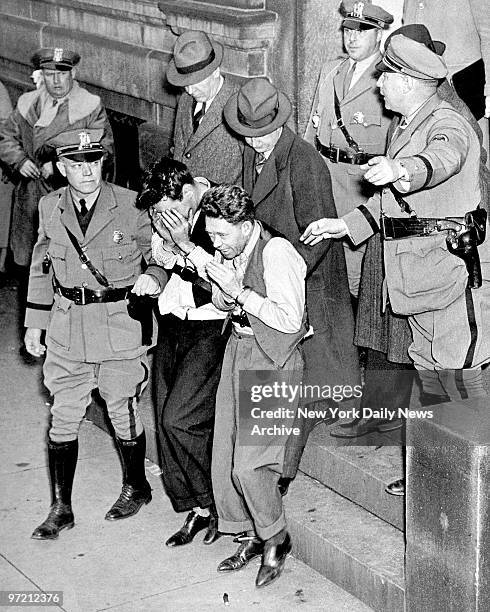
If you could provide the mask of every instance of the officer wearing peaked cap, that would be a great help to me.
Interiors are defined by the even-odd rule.
[[[485,395],[481,377],[481,367],[490,361],[490,332],[487,324],[490,314],[490,252],[488,239],[484,240],[484,232],[473,225],[481,265],[482,279],[480,288],[469,273],[461,256],[459,237],[448,233],[448,217],[460,221],[453,229],[463,232],[461,240],[466,240],[469,223],[467,213],[475,214],[481,202],[481,192],[479,180],[480,145],[475,131],[461,113],[438,96],[437,85],[448,74],[444,59],[428,46],[399,32],[393,32],[378,68],[383,71],[378,83],[386,106],[402,117],[391,139],[386,156],[376,156],[363,166],[364,179],[380,189],[367,204],[337,219],[326,219],[311,225],[302,238],[313,244],[321,237],[342,237],[348,233],[355,245],[361,243],[378,230],[380,215],[387,229],[384,234],[384,263],[388,296],[394,312],[408,316],[413,338],[408,352],[421,376],[424,393],[453,396],[454,381],[447,373],[456,373],[465,384],[468,398]],[[404,231],[393,230],[403,224]]]
[[[71,503],[71,493],[78,453],[78,431],[91,397],[92,390],[97,387],[106,404],[116,435],[116,442],[121,454],[124,475],[121,495],[106,515],[107,520],[123,519],[134,514],[151,499],[151,488],[145,477],[145,435],[137,407],[137,399],[148,378],[147,349],[142,340],[142,324],[128,315],[128,300],[132,302],[135,295],[156,294],[165,283],[165,271],[151,262],[151,227],[148,215],[134,206],[136,193],[102,181],[102,160],[106,152],[99,139],[103,133],[102,129],[65,133],[57,150],[59,170],[69,184],[43,197],[39,204],[39,231],[31,262],[25,324],[27,328],[25,339],[26,348],[34,356],[46,355],[43,369],[45,384],[54,397],[48,444],[49,467],[52,487],[52,504],[48,517],[32,534],[34,539],[55,539],[63,528],[72,528],[74,519]],[[41,340],[42,330],[46,330],[46,349]],[[143,260],[150,264],[142,275]]]
[[[112,133],[104,107],[99,97],[82,88],[75,79],[77,66],[80,60],[79,54],[75,51],[59,47],[40,49],[33,54],[31,61],[35,69],[42,71],[43,79],[40,88],[21,95],[16,108],[0,127],[0,159],[9,166],[19,179],[15,189],[11,238],[11,245],[15,262],[27,269],[36,238],[37,222],[37,205],[42,196],[64,184],[64,180],[57,170],[55,150],[63,134],[68,131],[91,129],[102,129],[101,143],[110,158],[113,147]]]
[[[338,214],[343,215],[364,202],[372,195],[372,189],[362,178],[361,164],[365,162],[368,156],[385,152],[386,136],[392,115],[385,111],[376,86],[377,75],[375,69],[376,63],[381,59],[380,46],[383,29],[393,22],[393,16],[382,8],[370,2],[356,2],[344,0],[340,7],[343,42],[348,58],[327,62],[322,68],[317,87],[310,117],[305,134],[305,139],[316,147],[323,157],[331,174],[333,193]],[[350,292],[356,306],[365,245],[355,247],[347,238],[343,243],[346,260]]]

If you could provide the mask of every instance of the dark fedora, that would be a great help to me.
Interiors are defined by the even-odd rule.
[[[242,136],[255,137],[267,135],[285,124],[292,111],[292,106],[287,96],[275,88],[267,78],[257,77],[247,81],[236,94],[232,95],[224,107],[224,116],[229,127]]]
[[[173,85],[183,87],[189,85],[196,84],[202,81],[212,74],[215,69],[220,66],[223,56],[223,48],[221,44],[210,39],[205,32],[199,31],[185,31],[177,40],[174,47],[174,54],[169,63],[166,76],[168,81]]]

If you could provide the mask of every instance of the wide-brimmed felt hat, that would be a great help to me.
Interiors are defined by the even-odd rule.
[[[73,161],[94,161],[101,158],[105,154],[105,150],[99,142],[103,135],[103,129],[87,129],[82,131],[78,130],[72,130],[61,134],[56,140],[56,152],[59,158],[67,158]]]
[[[287,96],[276,88],[267,78],[258,77],[249,80],[241,87],[239,91],[230,97],[224,108],[224,117],[230,128],[240,135],[247,137],[255,137],[267,135],[286,123],[292,111],[292,106]]]
[[[168,81],[173,85],[183,87],[189,85],[196,84],[202,81],[212,74],[215,69],[220,66],[223,56],[223,48],[221,44],[209,38],[205,32],[201,31],[185,31],[177,40],[174,47],[174,54],[168,65],[166,76]]]
[[[408,37],[401,33],[394,32],[390,39],[382,56],[382,61],[375,65],[377,69],[384,72],[395,72],[408,75],[418,79],[427,81],[444,79],[448,73],[447,67],[443,58],[437,53],[423,43]]]
[[[379,6],[372,4],[370,0],[363,1],[347,0],[343,0],[340,7],[340,12],[343,17],[342,26],[350,29],[371,28],[383,29],[394,21],[394,16]]]
[[[445,51],[446,45],[443,41],[433,40],[429,31],[425,25],[421,24],[408,24],[403,26],[402,26],[390,33],[385,40],[384,47],[386,49],[392,38],[398,34],[402,34],[408,38],[409,38],[424,45],[436,54],[441,56]]]
[[[31,58],[31,62],[35,69],[51,69],[63,71],[69,71],[80,62],[80,56],[77,52],[58,47],[53,48],[42,48],[35,52]]]

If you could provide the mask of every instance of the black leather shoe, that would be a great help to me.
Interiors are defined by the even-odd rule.
[[[237,571],[243,568],[254,558],[261,555],[264,549],[264,542],[257,537],[244,534],[234,539],[234,541],[240,544],[236,552],[232,555],[224,560],[218,565],[217,570],[219,572],[226,572]]]
[[[345,425],[338,425],[330,431],[330,435],[337,438],[354,438],[363,436],[372,433],[384,433],[397,430],[401,428],[403,424],[402,419],[385,420],[377,419],[362,419],[351,427],[345,427]]]
[[[280,577],[284,566],[287,555],[291,552],[292,546],[289,534],[286,532],[285,538],[281,544],[272,544],[270,540],[266,541],[264,545],[264,551],[261,566],[257,575],[255,583],[256,587],[262,587],[267,586]]]
[[[219,539],[222,535],[218,529],[218,517],[212,513],[210,519],[208,527],[205,535],[202,542],[206,545],[212,544]]]
[[[385,492],[391,495],[398,496],[405,496],[405,479],[401,478],[389,484],[385,488]]]
[[[64,529],[70,529],[75,525],[74,518],[71,506],[57,502],[53,504],[45,521],[35,529],[30,538],[41,540],[52,539],[57,539],[60,531]]]
[[[106,514],[104,519],[112,521],[124,519],[136,514],[144,504],[148,504],[152,500],[151,487],[147,482],[147,486],[140,489],[136,489],[132,486],[128,484],[123,485],[121,493],[116,501]]]
[[[211,519],[211,515],[205,516],[199,515],[192,510],[188,515],[181,529],[174,534],[165,542],[166,546],[173,547],[184,545],[190,543],[198,532],[209,527]]]

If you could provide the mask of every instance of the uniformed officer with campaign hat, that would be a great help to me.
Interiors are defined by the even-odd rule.
[[[149,215],[135,208],[136,193],[101,180],[102,161],[105,151],[99,140],[103,130],[66,132],[57,150],[58,168],[68,181],[68,185],[42,198],[39,204],[39,233],[32,257],[25,324],[27,328],[25,339],[26,348],[34,356],[46,355],[43,371],[45,384],[54,397],[48,443],[48,455],[53,499],[48,518],[31,534],[34,539],[53,539],[58,537],[59,531],[74,526],[74,517],[71,505],[71,493],[77,460],[79,427],[91,398],[92,390],[97,387],[107,406],[123,465],[123,485],[121,495],[106,515],[105,519],[114,520],[130,517],[151,500],[151,489],[145,475],[145,434],[137,407],[137,400],[148,379],[147,347],[142,340],[142,325],[128,315],[128,301],[134,295],[157,294],[167,281],[163,269],[151,263],[151,229]],[[46,330],[46,348],[41,341],[42,330]],[[150,264],[142,275],[143,260]]]

